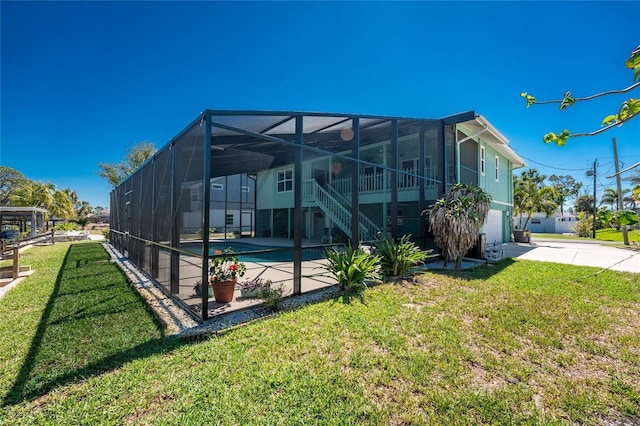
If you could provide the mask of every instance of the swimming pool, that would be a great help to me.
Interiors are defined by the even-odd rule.
[[[271,247],[238,242],[212,242],[209,246],[209,255],[213,256],[216,250],[225,251],[228,247],[235,253],[239,261],[246,262],[293,262],[294,253],[292,247]],[[324,258],[325,249],[321,247],[319,248],[302,249],[302,261],[316,260]],[[201,243],[183,243],[181,248],[188,251],[199,254],[201,253]]]

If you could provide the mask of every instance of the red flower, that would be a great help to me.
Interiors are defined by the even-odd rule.
[[[236,271],[238,269],[238,265],[237,264],[233,264],[229,266],[229,270],[232,271]]]

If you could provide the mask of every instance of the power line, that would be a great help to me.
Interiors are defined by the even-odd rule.
[[[546,165],[533,160],[526,157],[520,154],[519,154],[522,158],[532,163],[537,164],[544,167],[557,170],[568,171],[584,171],[591,170],[591,168],[584,168],[576,169],[566,168],[562,168]]]

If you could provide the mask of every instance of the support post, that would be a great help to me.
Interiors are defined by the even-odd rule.
[[[360,242],[359,203],[359,166],[360,162],[359,153],[359,118],[352,118],[351,124],[352,128],[352,138],[351,142],[352,146],[352,150],[351,155],[353,159],[352,165],[351,184],[351,216],[351,245],[354,249],[358,247]],[[370,236],[372,239],[374,236]]]
[[[20,257],[19,250],[19,245],[17,244],[13,244],[13,272],[12,270],[14,280],[18,278],[19,278],[19,255]]]
[[[302,178],[303,156],[303,116],[300,115],[295,117],[295,123],[296,141],[297,145],[295,154],[293,180],[294,198],[293,225],[294,234],[293,237],[293,258],[294,262],[293,269],[293,294],[301,294],[301,284],[302,276],[301,272],[302,250],[302,214],[301,210],[302,200]],[[289,209],[288,211],[288,217],[290,217]]]
[[[210,180],[211,176],[211,128],[209,116],[206,111],[201,119],[204,126],[203,156],[202,197],[202,214],[201,218],[202,242],[201,290],[202,320],[208,319],[208,286],[209,272],[208,268],[209,260],[209,246],[210,238],[209,234],[210,222],[210,214],[211,184]],[[226,191],[228,186],[225,178],[225,240],[226,238],[226,212],[227,204]]]
[[[391,159],[393,171],[391,174],[390,186],[391,184],[391,218],[390,231],[393,239],[398,239],[398,177],[399,163],[398,159],[399,155],[398,150],[398,120],[393,120],[391,124]]]

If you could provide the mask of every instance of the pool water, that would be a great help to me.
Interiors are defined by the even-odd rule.
[[[239,261],[244,262],[293,262],[294,253],[292,248],[260,246],[252,244],[235,242],[228,242],[224,243],[214,242],[209,244],[209,256],[214,255],[216,250],[224,251],[227,247],[234,251]],[[324,258],[325,249],[321,248],[302,250],[302,261],[316,260]],[[181,248],[194,252],[200,252],[201,245],[197,243],[195,244],[184,244]],[[247,254],[242,254],[242,252],[252,252]]]

